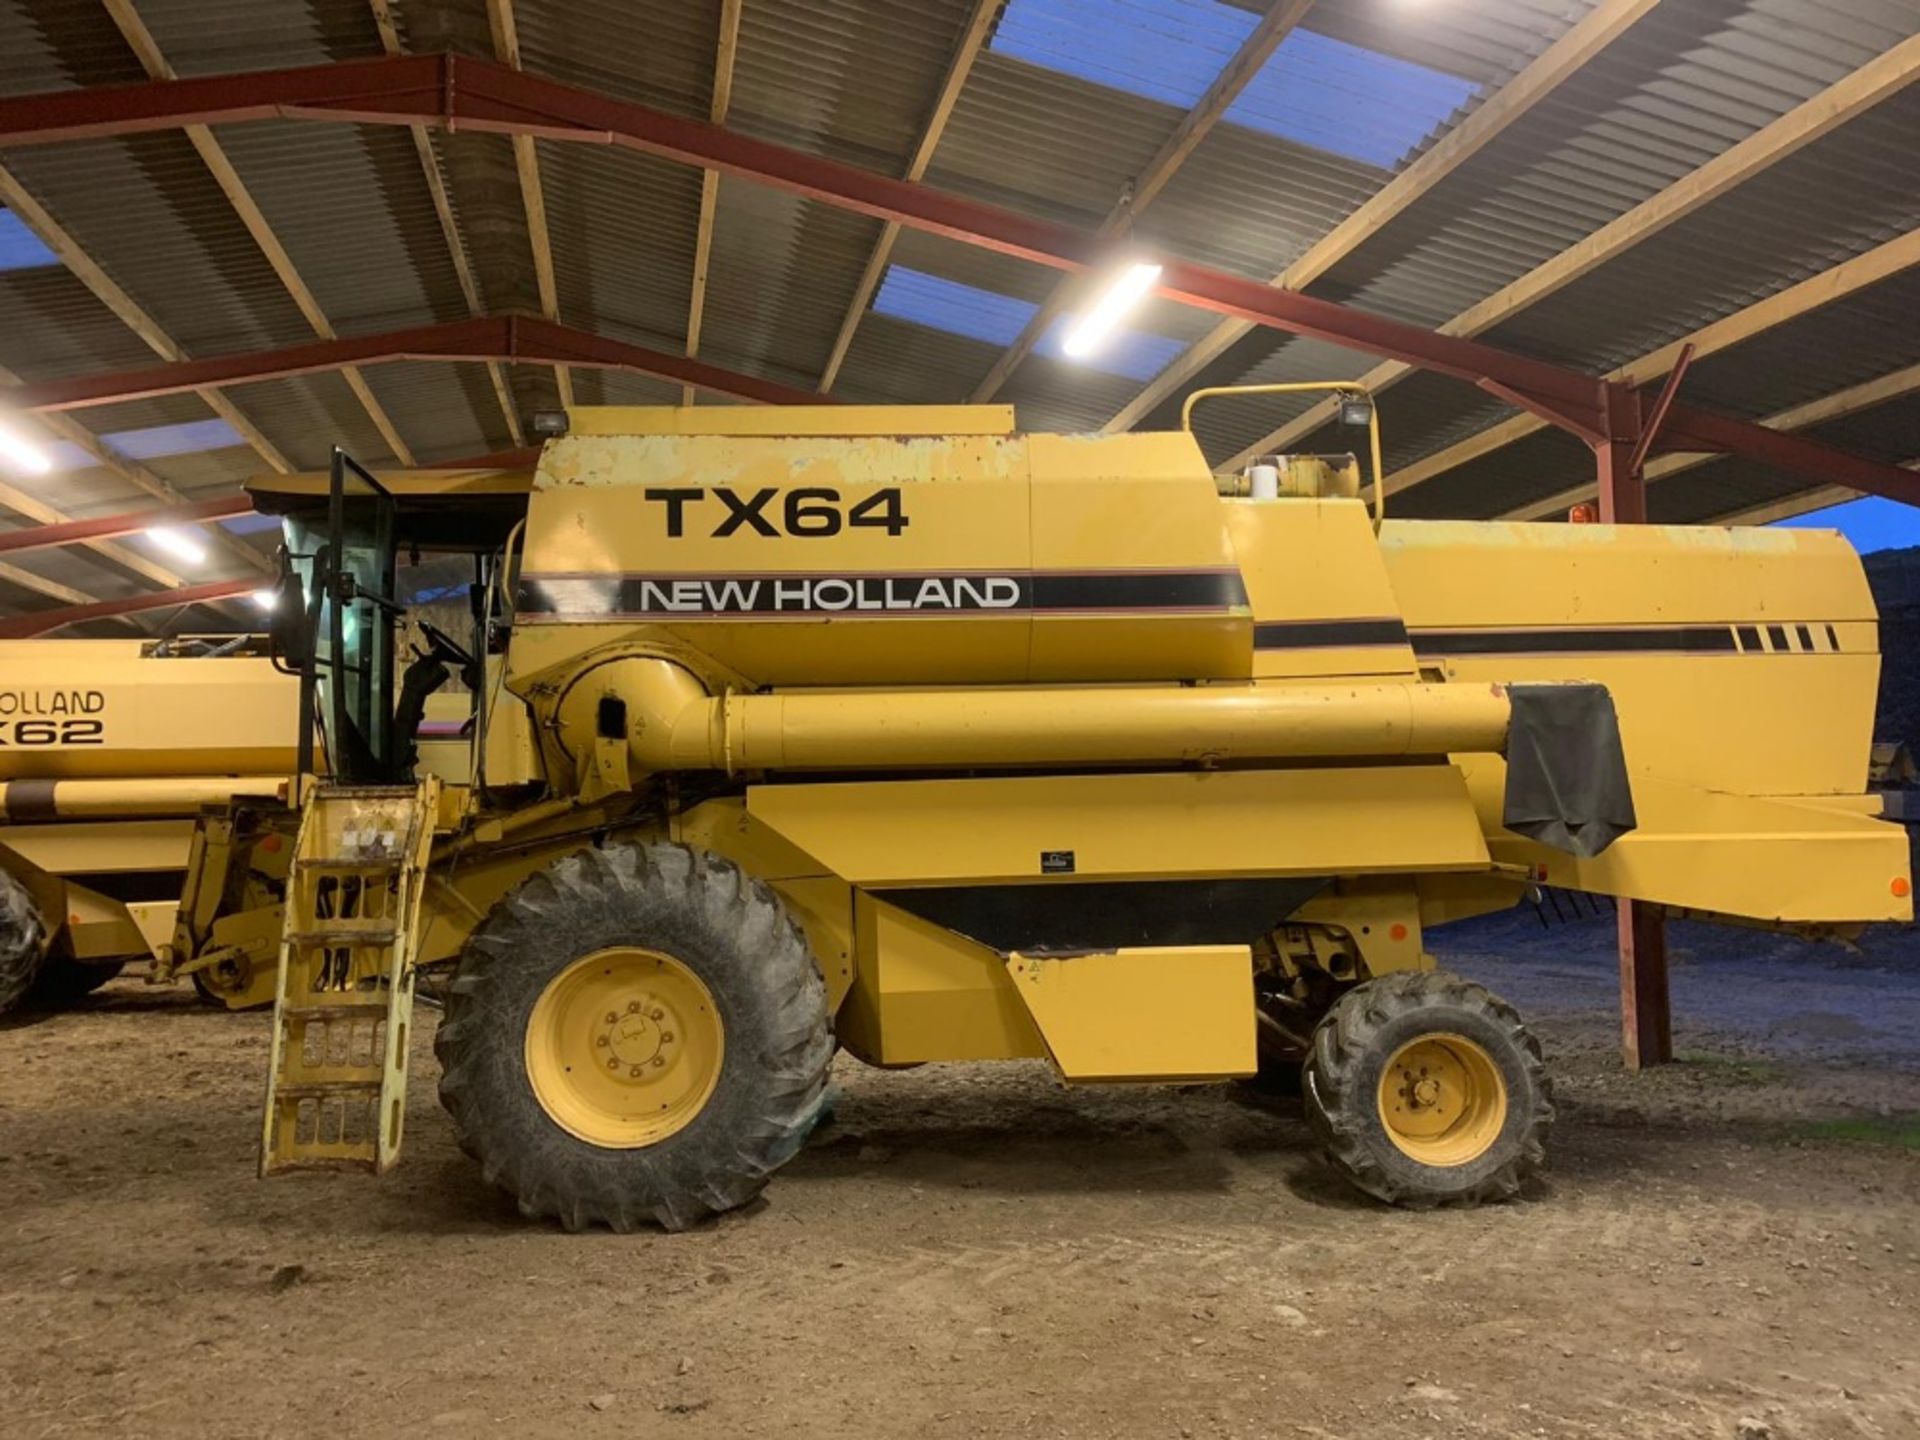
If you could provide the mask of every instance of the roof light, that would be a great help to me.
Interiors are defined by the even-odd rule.
[[[263,611],[270,613],[276,609],[279,596],[278,590],[274,588],[266,588],[251,592],[251,599],[256,606]]]
[[[145,538],[159,549],[187,564],[195,565],[205,562],[208,552],[197,532],[162,526],[146,529]]]
[[[1073,323],[1062,343],[1062,351],[1070,357],[1085,358],[1097,352],[1106,342],[1123,318],[1135,308],[1152,289],[1162,272],[1162,265],[1151,262],[1137,262],[1128,266],[1113,279],[1085,313]]]
[[[47,474],[53,467],[52,457],[43,449],[5,425],[0,423],[0,462],[15,470],[37,475]]]

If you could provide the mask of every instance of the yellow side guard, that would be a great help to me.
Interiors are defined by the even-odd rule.
[[[1064,957],[1010,955],[1006,968],[1064,1079],[1072,1081],[1172,1081],[1252,1076],[1258,1067],[1251,953],[1247,945],[1146,948]]]
[[[399,1158],[414,985],[413,961],[440,782],[431,778],[417,787],[319,787],[306,806],[288,882],[260,1168],[261,1176],[301,1168],[365,1168],[382,1174]]]

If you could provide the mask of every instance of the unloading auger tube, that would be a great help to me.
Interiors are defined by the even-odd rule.
[[[627,763],[637,772],[960,769],[1033,766],[1205,764],[1323,758],[1382,758],[1460,754],[1509,754],[1508,823],[1574,853],[1595,853],[1634,823],[1614,711],[1604,686],[1575,682],[1523,685],[1401,682],[1297,685],[1238,683],[712,694],[692,672],[667,658],[634,656],[607,661],[584,672],[561,699],[559,735],[576,763],[588,763],[597,746],[625,741]]]

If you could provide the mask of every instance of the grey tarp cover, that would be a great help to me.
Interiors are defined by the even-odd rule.
[[[1506,828],[1557,850],[1585,858],[1599,855],[1619,836],[1635,829],[1636,819],[1615,708],[1606,687],[1595,682],[1509,685],[1511,716],[1506,752],[1507,769],[1503,821]]]

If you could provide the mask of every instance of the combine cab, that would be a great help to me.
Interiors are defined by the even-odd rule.
[[[1510,1006],[1434,966],[1422,943],[1431,926],[1510,905],[1541,884],[1783,926],[1834,927],[1909,917],[1906,842],[1865,789],[1877,664],[1873,609],[1858,561],[1837,536],[1817,532],[1381,521],[1346,458],[1281,458],[1217,482],[1190,433],[1063,436],[1015,433],[1008,408],[577,410],[527,486],[482,475],[279,477],[255,486],[256,504],[287,515],[292,556],[276,649],[300,675],[297,793],[305,806],[285,920],[266,1167],[393,1162],[413,975],[447,966],[441,1092],[466,1148],[527,1213],[577,1225],[688,1224],[751,1198],[816,1123],[836,1046],[878,1066],[1033,1057],[1075,1083],[1304,1077],[1305,1105],[1335,1167],[1369,1195],[1414,1206],[1509,1196],[1541,1162],[1554,1111],[1540,1051]],[[421,563],[469,574],[452,625],[407,597]],[[341,1050],[293,1042],[338,1019]]]

